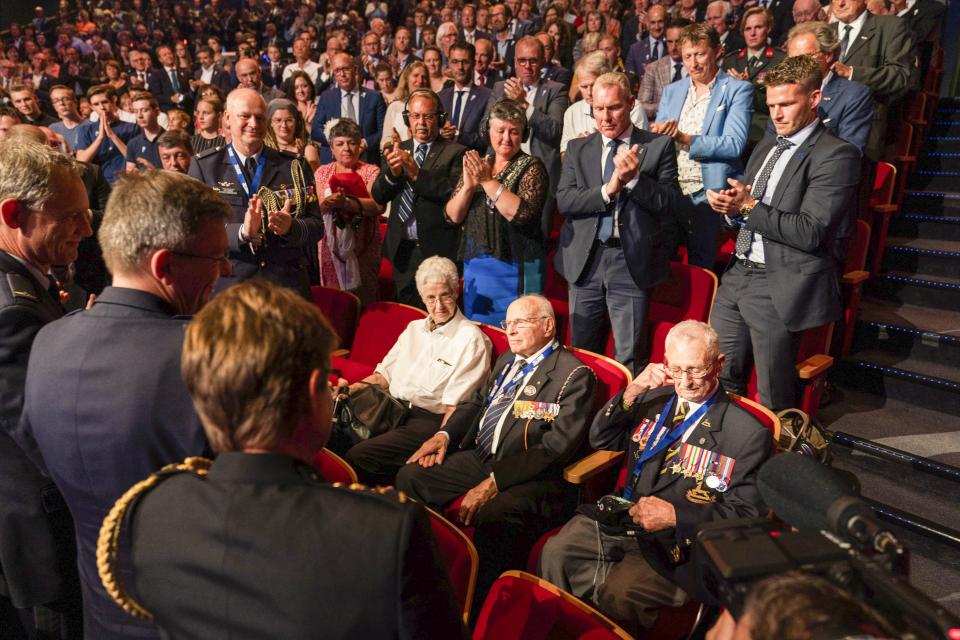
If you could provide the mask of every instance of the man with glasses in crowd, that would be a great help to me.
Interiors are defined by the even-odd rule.
[[[721,518],[759,517],[765,511],[755,483],[757,470],[770,454],[773,440],[763,424],[729,398],[718,379],[724,360],[717,335],[708,324],[688,319],[672,327],[666,338],[664,363],[650,363],[626,389],[612,398],[595,418],[588,434],[591,447],[601,450],[626,451],[626,482],[618,497],[630,508],[620,527],[598,524],[596,506],[585,505],[542,550],[539,572],[546,580],[594,604],[633,635],[640,636],[655,623],[660,607],[681,606],[695,590],[694,568],[689,561],[692,544],[702,523]]]
[[[524,566],[526,552],[540,535],[568,517],[576,498],[562,477],[563,467],[575,458],[585,435],[594,398],[595,374],[556,340],[556,323],[551,303],[540,295],[521,296],[508,307],[504,324],[511,349],[500,356],[482,388],[460,403],[439,432],[424,443],[397,475],[397,487],[426,505],[439,509],[463,495],[458,517],[463,524],[476,527],[474,539],[481,561],[475,593],[484,595],[498,575],[509,566]]]
[[[320,95],[312,125],[311,137],[320,143],[320,163],[332,162],[333,158],[329,143],[324,134],[325,125],[330,119],[348,118],[358,124],[361,130],[363,151],[362,158],[365,162],[379,163],[379,149],[386,108],[384,101],[379,92],[359,86],[359,71],[355,58],[347,53],[336,53],[331,60],[332,71],[335,84]]]
[[[467,148],[462,145],[445,139],[438,134],[446,118],[439,95],[429,90],[416,90],[408,100],[404,115],[412,137],[385,150],[381,171],[371,189],[372,197],[382,205],[391,202],[391,211],[384,240],[383,255],[392,263],[398,301],[422,308],[424,304],[417,290],[414,276],[423,260],[430,255],[439,255],[457,262],[460,242],[460,229],[446,221],[444,208],[460,178],[462,167],[462,157]]]
[[[79,127],[85,120],[79,113],[77,99],[74,90],[64,85],[54,85],[51,89],[51,102],[60,121],[49,125],[50,129],[64,138],[71,150],[76,148],[78,139]]]
[[[31,353],[21,425],[22,437],[32,444],[32,458],[59,486],[74,518],[84,606],[85,636],[106,640],[143,635],[155,627],[130,616],[117,607],[104,590],[96,569],[96,547],[101,523],[117,498],[128,488],[162,466],[207,452],[206,438],[180,374],[180,356],[187,319],[205,304],[217,279],[230,273],[229,246],[225,226],[232,212],[211,188],[186,176],[164,171],[148,171],[123,176],[112,192],[98,234],[105,261],[114,279],[87,311],[57,320],[42,330]],[[102,393],[122,386],[126,393]]]

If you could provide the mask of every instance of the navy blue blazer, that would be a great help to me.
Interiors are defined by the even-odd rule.
[[[384,101],[379,92],[359,87],[360,96],[358,117],[361,134],[368,148],[362,157],[366,162],[379,163],[379,149],[386,109]],[[333,86],[319,96],[315,117],[312,124],[311,137],[320,144],[320,161],[325,164],[334,160],[323,130],[327,120],[341,117],[342,90],[337,86]]]
[[[103,519],[118,498],[133,485],[161,467],[207,451],[207,441],[179,370],[184,331],[189,318],[175,316],[174,309],[158,297],[139,290],[107,287],[90,310],[75,312],[42,328],[35,341],[28,368],[21,433],[36,443],[39,461],[61,490],[74,519],[86,622],[98,630],[97,638],[122,637],[123,626],[150,627],[124,614],[106,594],[96,571],[96,544]]]
[[[650,63],[651,47],[649,37],[644,37],[632,44],[629,49],[625,61],[625,68],[632,71],[637,74],[638,78],[642,78],[646,64]],[[666,44],[661,38],[659,55],[658,58],[667,55]]]
[[[150,92],[157,97],[160,108],[164,111],[175,108],[183,109],[188,113],[192,113],[192,100],[189,74],[180,68],[176,70],[177,79],[180,89],[179,93],[184,96],[184,100],[178,104],[172,102],[171,97],[176,94],[171,79],[164,68],[150,70],[148,77]]]
[[[483,153],[488,145],[488,141],[480,136],[480,126],[491,92],[485,87],[474,84],[470,89],[470,94],[466,101],[466,104],[461,106],[462,112],[459,132],[455,141],[469,148]],[[454,86],[447,86],[438,93],[444,109],[448,116],[448,121],[452,122],[454,111]]]

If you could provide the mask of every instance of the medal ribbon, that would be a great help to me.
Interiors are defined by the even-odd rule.
[[[487,397],[487,405],[488,407],[497,395],[504,395],[509,393],[531,372],[547,357],[557,348],[557,343],[553,342],[539,355],[531,360],[519,371],[501,388],[504,379],[511,367],[505,367],[502,371]]]
[[[259,158],[256,171],[253,177],[252,184],[248,182],[235,151],[231,145],[227,145],[227,149],[230,160],[238,179],[246,194],[248,199],[258,191],[265,163],[265,156],[262,152]]]
[[[656,440],[652,443],[648,440],[641,455],[636,462],[630,482],[624,489],[623,498],[629,500],[634,492],[634,487],[641,474],[644,463],[678,440],[691,425],[696,424],[714,402],[716,393],[693,413],[688,415],[683,421],[668,432],[664,427],[668,415],[673,416],[672,409],[677,396],[672,396],[666,407],[662,411],[654,429],[658,435]]]

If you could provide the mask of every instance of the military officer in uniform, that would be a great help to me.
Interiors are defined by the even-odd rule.
[[[57,283],[48,274],[53,266],[70,264],[77,258],[79,242],[92,234],[87,196],[76,161],[45,146],[31,142],[12,140],[0,143],[0,381],[0,521],[0,569],[4,596],[0,601],[0,629],[4,638],[27,637],[12,609],[27,609],[44,606],[66,615],[63,626],[54,614],[51,629],[39,625],[30,634],[57,631],[66,626],[73,637],[81,637],[80,601],[72,527],[66,505],[53,483],[30,461],[20,444],[18,428],[23,402],[27,362],[35,336],[42,327],[63,315]],[[47,615],[34,618],[38,620],[51,619]]]
[[[539,575],[580,597],[593,600],[599,608],[635,636],[654,625],[660,607],[681,605],[689,594],[700,600],[689,552],[701,523],[720,518],[758,517],[764,510],[756,485],[756,473],[771,451],[772,437],[758,420],[729,399],[718,379],[723,362],[717,334],[705,323],[687,319],[672,328],[666,338],[664,363],[652,363],[622,392],[610,400],[596,417],[590,429],[590,445],[599,450],[627,451],[625,487],[616,495],[627,503],[629,525],[639,530],[639,535],[597,526],[595,506],[587,504],[543,547]]]
[[[437,554],[425,508],[392,489],[368,490],[358,485],[343,487],[324,483],[307,461],[325,444],[331,429],[332,398],[327,384],[334,333],[316,309],[290,291],[263,281],[241,282],[213,299],[192,321],[186,331],[182,361],[183,376],[217,459],[213,462],[198,457],[154,475],[125,494],[104,522],[104,531],[129,530],[130,560],[117,563],[116,546],[100,545],[106,556],[98,567],[108,591],[127,612],[150,618],[171,638],[299,639],[318,638],[464,638],[443,562]],[[132,569],[132,579],[117,582],[124,569]]]
[[[313,177],[308,165],[293,155],[273,150],[264,144],[266,126],[266,104],[258,91],[239,87],[228,95],[224,114],[225,124],[230,130],[232,143],[206,151],[193,157],[188,174],[209,185],[223,197],[233,210],[233,218],[227,227],[234,276],[222,278],[218,283],[219,291],[236,282],[258,275],[292,288],[309,300],[309,264],[323,229],[316,197]],[[282,208],[271,202],[275,197],[257,195],[262,188],[272,191],[285,191],[289,196]]]
[[[753,100],[753,112],[748,139],[748,150],[743,156],[749,155],[749,151],[765,134],[769,121],[769,109],[766,102],[765,78],[770,69],[786,57],[784,52],[769,45],[769,35],[773,25],[773,14],[768,10],[761,7],[752,7],[744,13],[741,26],[747,46],[726,55],[722,62],[723,69],[736,78],[750,82],[754,85]]]

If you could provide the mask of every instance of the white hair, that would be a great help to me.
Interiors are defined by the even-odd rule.
[[[702,341],[706,347],[707,355],[710,360],[715,360],[720,353],[719,340],[718,334],[710,325],[696,320],[688,319],[678,323],[669,330],[665,340],[665,350],[669,351],[672,344],[678,341]]]
[[[445,284],[451,292],[455,293],[459,291],[459,274],[456,266],[452,261],[447,258],[439,256],[432,256],[423,261],[416,271],[415,277],[416,285],[418,292],[422,294],[423,287],[430,283],[434,283]]]

